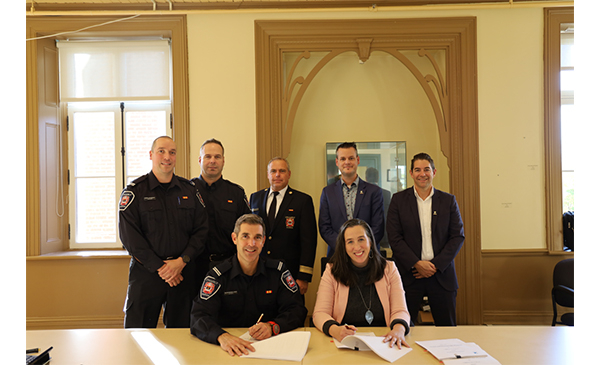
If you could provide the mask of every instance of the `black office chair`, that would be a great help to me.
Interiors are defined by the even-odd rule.
[[[570,308],[574,308],[574,259],[566,259],[556,263],[553,274],[552,302],[553,306],[553,317],[552,326],[559,324],[574,326],[574,313],[565,313],[561,316],[560,321],[557,321],[557,305]]]

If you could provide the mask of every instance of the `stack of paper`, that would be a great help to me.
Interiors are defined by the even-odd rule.
[[[247,340],[252,339],[253,344],[251,345],[255,348],[255,352],[251,352],[247,355],[242,355],[241,357],[268,359],[296,361],[301,361],[306,354],[311,334],[309,331],[292,331],[277,335],[261,341],[256,341],[247,333],[239,337]]]
[[[396,344],[391,349],[388,342],[383,342],[384,336],[377,337],[372,333],[367,333],[364,335],[357,334],[345,337],[341,342],[335,341],[337,347],[357,350],[362,351],[367,351],[371,350],[385,360],[392,362],[397,360],[412,350],[412,348],[402,346],[399,350]]]
[[[501,365],[498,361],[492,357],[482,349],[476,343],[466,343],[458,339],[448,339],[445,340],[416,341],[417,344],[424,348],[439,360],[448,365]]]

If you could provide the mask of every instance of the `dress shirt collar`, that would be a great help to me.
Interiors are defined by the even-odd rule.
[[[287,190],[289,186],[290,185],[285,185],[287,186],[278,191],[278,197],[284,197]],[[270,187],[269,190],[269,195],[272,195],[273,191]]]
[[[352,185],[358,186],[360,179],[361,178],[357,175],[353,182],[352,182],[349,187],[344,181],[342,177],[340,177],[339,183],[340,181],[340,186],[343,188],[345,186],[349,188],[352,188]]]
[[[435,188],[432,186],[430,193],[425,199],[421,199],[421,198],[418,193],[416,189],[417,188],[413,186],[413,189],[414,193],[417,198],[423,200],[421,201],[425,201],[433,196],[435,191]]]

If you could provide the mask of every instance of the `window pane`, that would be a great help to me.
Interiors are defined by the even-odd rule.
[[[126,168],[128,180],[140,176],[149,172],[152,166],[149,156],[152,141],[156,138],[167,134],[166,127],[166,111],[162,110],[158,111],[138,111],[126,112],[126,149],[127,159]]]
[[[117,215],[115,189],[115,178],[80,178],[76,180],[76,231],[75,238],[77,243],[116,242]]]
[[[574,171],[575,167],[575,147],[577,142],[576,135],[576,122],[575,105],[561,105],[561,150],[562,170]]]
[[[575,175],[574,171],[563,171],[562,175],[563,195],[563,213],[567,211],[574,211],[574,197],[575,179]]]
[[[574,45],[574,24],[569,24],[565,23],[561,25],[561,67],[574,67],[574,51],[573,53]]]
[[[115,172],[115,160],[114,147],[115,143],[114,130],[114,113],[110,112],[76,112],[74,116],[73,126],[74,130],[75,152],[75,177],[104,176],[114,176]]]
[[[561,91],[574,90],[575,88],[575,71],[573,70],[564,70],[560,72],[560,83]]]

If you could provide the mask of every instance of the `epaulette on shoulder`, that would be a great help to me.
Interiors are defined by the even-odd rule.
[[[265,264],[266,267],[269,268],[275,269],[281,272],[284,268],[284,262],[280,260],[267,258]]]
[[[148,178],[148,174],[146,174],[139,177],[128,184],[129,187],[132,187],[141,182],[147,179]]]
[[[195,186],[195,183],[191,180],[185,178],[177,175],[175,175],[179,180],[188,184],[192,186]]]
[[[228,271],[232,268],[232,265],[230,260],[225,260],[225,261],[218,264],[209,271],[212,272],[218,277],[219,277]]]
[[[231,181],[224,179],[223,180],[232,185],[240,189],[240,190],[244,191],[244,188],[240,185]]]

